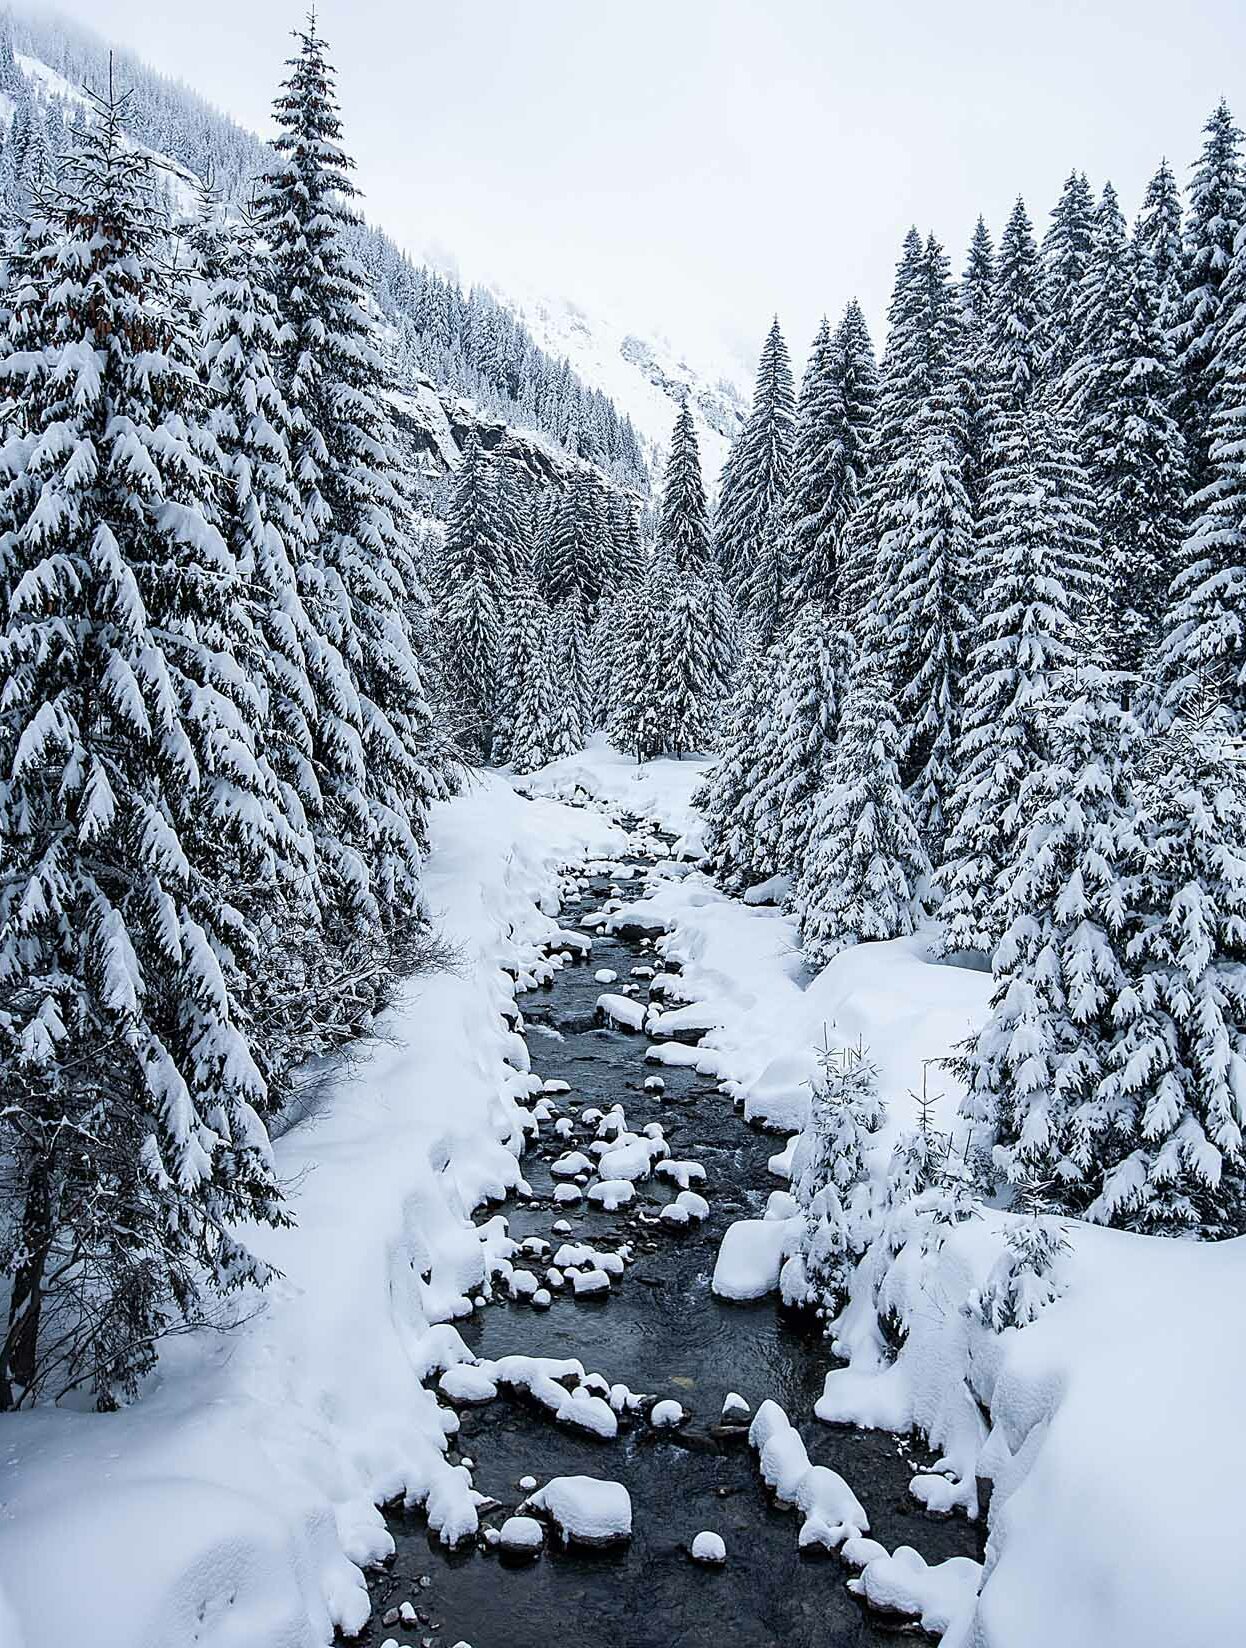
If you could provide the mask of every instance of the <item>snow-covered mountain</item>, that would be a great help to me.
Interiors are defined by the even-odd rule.
[[[706,481],[712,491],[729,447],[748,413],[748,400],[735,368],[692,360],[687,353],[602,309],[591,310],[568,298],[553,298],[485,278],[483,282],[503,304],[519,313],[538,342],[549,354],[566,357],[579,377],[611,398],[620,413],[627,413],[659,466],[665,453],[678,407],[686,393],[696,420]]]

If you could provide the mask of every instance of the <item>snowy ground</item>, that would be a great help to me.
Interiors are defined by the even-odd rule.
[[[985,1580],[976,1599],[963,1571],[926,1570],[909,1555],[866,1567],[860,1588],[881,1600],[907,1598],[957,1648],[1150,1648],[1246,1641],[1246,1599],[1239,1582],[1246,1438],[1238,1410],[1246,1379],[1246,1329],[1237,1303],[1246,1292],[1246,1239],[1211,1246],[1163,1241],[1069,1223],[1059,1299],[1027,1328],[993,1334],[964,1308],[999,1256],[1011,1215],[984,1209],[934,1250],[921,1229],[882,1269],[865,1267],[839,1330],[837,1349],[850,1363],[829,1373],[819,1418],[925,1431],[943,1460],[913,1488],[934,1509],[976,1509],[975,1478],[994,1481]],[[650,1058],[694,1062],[742,1101],[749,1116],[779,1129],[795,1130],[805,1117],[817,1043],[864,1042],[877,1066],[890,1114],[875,1157],[882,1166],[896,1133],[912,1124],[925,1061],[944,1058],[986,1012],[989,978],[930,960],[923,938],[854,948],[810,979],[791,922],[779,912],[725,898],[699,874],[667,880],[625,916],[668,930],[659,948],[681,964],[665,1029],[684,1025],[710,1026],[697,1047],[656,1040]],[[694,852],[700,835],[690,808],[693,763],[653,763],[642,769],[599,746],[523,781],[535,793],[590,792],[612,811],[627,806],[665,824]],[[894,1361],[876,1328],[878,1301],[895,1304],[909,1333]],[[938,1127],[952,1130],[959,1093],[950,1075],[930,1069]],[[773,1243],[772,1280],[776,1281],[781,1244]]]
[[[446,1357],[446,1321],[464,1313],[487,1260],[469,1213],[517,1182],[518,1117],[510,1096],[525,1083],[526,1049],[501,1018],[513,988],[505,966],[522,972],[556,930],[552,894],[561,863],[618,854],[624,838],[604,814],[638,813],[674,833],[692,856],[701,838],[690,800],[702,762],[633,763],[600,745],[521,781],[530,802],[493,777],[437,812],[428,894],[460,958],[454,972],[420,981],[390,1016],[389,1039],[328,1087],[315,1111],[277,1146],[298,1207],[298,1229],[256,1237],[286,1277],[230,1334],[171,1342],[144,1399],[117,1416],[44,1411],[6,1419],[0,1554],[0,1648],[179,1648],[318,1648],[361,1623],[368,1605],[358,1566],[389,1548],[377,1502],[403,1492],[449,1532],[474,1525],[475,1505],[467,1474],[444,1461],[442,1410],[420,1379]],[[842,1547],[862,1595],[921,1614],[952,1648],[1148,1648],[1246,1641],[1246,1603],[1238,1580],[1246,1451],[1239,1411],[1246,1380],[1246,1240],[1212,1246],[1162,1242],[1070,1225],[1059,1298],[1031,1327],[993,1335],[963,1308],[997,1259],[1010,1215],[987,1209],[934,1245],[916,1228],[859,1278],[817,1412],[822,1419],[925,1431],[942,1461],[913,1488],[933,1509],[974,1510],[976,1478],[994,1481],[985,1581],[976,1597],[974,1564],[927,1569],[914,1552],[883,1553],[863,1536]],[[989,987],[983,975],[931,962],[920,939],[851,949],[811,979],[783,914],[724,897],[686,864],[670,866],[625,916],[668,931],[658,950],[682,965],[649,1029],[653,1062],[693,1060],[757,1119],[789,1133],[802,1123],[819,1041],[864,1041],[877,1063],[890,1118],[876,1156],[912,1118],[925,1060],[942,1057],[982,1016]],[[892,1304],[908,1330],[899,1357],[889,1355],[876,1327],[879,1302]],[[931,1072],[942,1124],[951,1125],[958,1095],[950,1078]],[[550,797],[595,795],[603,811],[569,807]],[[775,1281],[783,1243],[776,1241],[759,1285]],[[697,1047],[669,1036],[704,1031]]]
[[[43,1411],[5,1419],[0,1532],[0,1645],[4,1648],[180,1648],[320,1648],[367,1617],[367,1597],[357,1565],[385,1553],[391,1544],[376,1502],[403,1493],[449,1524],[476,1516],[469,1485],[442,1457],[442,1408],[420,1381],[438,1355],[438,1322],[463,1313],[483,1270],[483,1250],[468,1215],[486,1196],[499,1197],[518,1179],[518,1120],[511,1096],[527,1051],[499,1016],[513,988],[502,967],[527,963],[557,926],[548,914],[560,863],[618,852],[621,835],[597,812],[519,800],[502,780],[487,779],[436,813],[427,887],[444,932],[459,954],[454,972],[420,980],[389,1016],[386,1041],[330,1088],[316,1112],[279,1141],[280,1166],[293,1191],[298,1228],[253,1239],[285,1275],[250,1318],[229,1334],[171,1342],[144,1399],[115,1416]]]

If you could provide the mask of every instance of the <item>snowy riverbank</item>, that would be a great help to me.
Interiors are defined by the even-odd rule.
[[[1246,1283],[1246,1240],[1207,1245],[1140,1237],[1069,1222],[1059,1276],[1062,1295],[1029,1327],[993,1333],[965,1308],[1001,1254],[1012,1215],[986,1209],[936,1240],[920,1220],[894,1230],[895,1252],[866,1257],[836,1341],[849,1366],[830,1371],[819,1418],[927,1432],[940,1464],[913,1485],[931,1506],[975,1506],[977,1478],[993,1482],[985,1579],[979,1597],[953,1609],[944,1642],[964,1648],[1169,1648],[1173,1642],[1231,1642],[1246,1638],[1246,1604],[1235,1578],[1242,1525],[1238,1491],[1246,1458],[1236,1407],[1246,1379],[1246,1331],[1233,1304]],[[850,949],[810,980],[798,949],[795,925],[779,912],[728,899],[695,873],[665,880],[625,916],[667,933],[658,948],[681,967],[668,988],[676,1016],[650,1019],[653,1032],[710,1025],[697,1047],[655,1040],[651,1058],[694,1063],[742,1101],[749,1117],[787,1131],[802,1125],[818,1042],[865,1042],[877,1065],[889,1119],[873,1153],[881,1177],[894,1137],[914,1123],[924,1060],[943,1058],[983,1018],[991,987],[987,975],[932,962],[921,937]],[[688,818],[693,763],[652,763],[634,783],[645,813],[696,842],[696,822]],[[596,749],[535,776],[534,790],[560,790],[574,766],[574,784],[616,809],[632,781],[617,755]],[[952,1132],[959,1093],[950,1075],[931,1070],[935,1125]],[[902,1319],[907,1337],[897,1358],[880,1333],[877,1313],[887,1305]]]
[[[430,1361],[421,1344],[429,1325],[464,1313],[483,1269],[483,1249],[468,1216],[485,1197],[500,1197],[519,1178],[519,1123],[511,1095],[527,1051],[502,1020],[514,987],[504,969],[528,966],[553,932],[557,870],[563,863],[618,850],[622,835],[599,814],[546,801],[522,802],[501,779],[486,777],[434,813],[427,899],[457,956],[455,971],[418,979],[386,1019],[383,1039],[329,1087],[315,1112],[276,1146],[299,1224],[291,1231],[256,1233],[255,1242],[285,1276],[232,1333],[169,1342],[148,1391],[133,1407],[113,1415],[40,1411],[6,1417],[0,1556],[0,1641],[4,1648],[55,1648],[74,1640],[106,1648],[319,1648],[365,1619],[369,1602],[357,1565],[384,1555],[390,1539],[375,1504],[400,1493],[419,1501],[434,1489],[437,1516],[474,1516],[468,1485],[442,1459],[442,1410],[419,1382]]]

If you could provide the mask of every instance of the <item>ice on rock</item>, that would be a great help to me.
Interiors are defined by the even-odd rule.
[[[554,1202],[559,1205],[570,1206],[577,1204],[583,1199],[583,1192],[580,1187],[573,1183],[561,1183],[554,1187],[553,1196]],[[556,1224],[553,1229],[559,1230]]]
[[[561,1235],[570,1234],[572,1227],[568,1221],[560,1219],[553,1224],[552,1231],[554,1234]]]
[[[563,1243],[555,1253],[553,1263],[558,1269],[565,1271],[580,1266],[591,1266],[596,1263],[597,1255],[594,1248],[584,1243]]]
[[[546,1287],[541,1287],[532,1295],[531,1302],[534,1308],[540,1310],[545,1310],[550,1308],[552,1304],[552,1295]]]
[[[982,1564],[966,1557],[952,1557],[936,1565],[928,1565],[916,1550],[903,1545],[892,1555],[877,1556],[868,1561],[858,1577],[848,1581],[848,1590],[863,1598],[872,1609],[919,1622],[924,1630],[938,1637],[965,1623],[972,1612],[983,1573]]]
[[[465,1363],[446,1369],[438,1381],[438,1391],[448,1401],[458,1406],[470,1406],[488,1403],[497,1396],[497,1386],[489,1367]]]
[[[551,1078],[545,1080],[542,1084],[542,1092],[547,1095],[556,1095],[568,1093],[572,1090],[567,1080]]]
[[[594,976],[596,982],[603,984],[611,984],[616,982],[618,978],[617,972],[611,969],[604,968],[596,971]]]
[[[533,1476],[529,1475],[525,1475],[518,1480],[517,1487],[526,1494],[530,1493],[536,1489],[538,1485],[538,1480]]]
[[[652,1409],[649,1416],[650,1424],[656,1429],[677,1428],[683,1424],[687,1417],[685,1410],[677,1400],[667,1398],[657,1402]]]
[[[548,1516],[564,1540],[591,1546],[611,1545],[629,1539],[632,1531],[632,1507],[628,1491],[621,1483],[579,1475],[554,1478],[527,1500],[521,1509],[535,1510]]]
[[[607,1294],[610,1289],[610,1277],[603,1269],[595,1268],[590,1270],[577,1272],[572,1277],[573,1290],[576,1297],[589,1297]]]
[[[499,1545],[501,1550],[511,1554],[534,1555],[541,1550],[545,1534],[540,1523],[534,1518],[522,1515],[515,1515],[506,1519],[499,1530]]]
[[[691,1559],[702,1564],[712,1566],[722,1566],[726,1560],[726,1546],[721,1536],[714,1532],[706,1530],[698,1533],[693,1540],[690,1549]]]
[[[562,1117],[555,1124],[554,1131],[559,1138],[564,1139],[570,1138],[574,1131],[574,1121],[569,1117]]]
[[[625,1178],[604,1179],[591,1186],[587,1193],[589,1202],[600,1205],[608,1212],[612,1212],[632,1201],[635,1193],[633,1183]]]
[[[751,1420],[751,1409],[749,1404],[742,1396],[735,1392],[729,1392],[724,1400],[721,1412],[721,1418],[724,1422],[739,1424]]]
[[[655,1076],[650,1076],[644,1079],[643,1087],[646,1092],[657,1093],[661,1093],[665,1091],[665,1083],[662,1077]]]
[[[621,1253],[598,1253],[596,1262],[597,1267],[605,1271],[614,1281],[620,1278],[625,1274],[626,1262]]]
[[[699,1222],[703,1221],[709,1217],[709,1205],[705,1198],[696,1192],[686,1189],[680,1191],[676,1197],[674,1205],[684,1210],[692,1220]]]
[[[519,1269],[513,1271],[508,1279],[508,1286],[512,1297],[517,1299],[524,1298],[530,1299],[538,1290],[539,1282],[535,1274],[527,1270]]]
[[[599,1012],[615,1023],[634,1031],[639,1031],[643,1028],[648,1010],[644,1003],[635,1001],[624,995],[606,993],[599,996],[596,1004]]]
[[[565,1284],[565,1277],[561,1270],[555,1267],[550,1267],[546,1272],[546,1282],[549,1288],[556,1290],[561,1289]]]
[[[687,1209],[675,1203],[669,1203],[661,1208],[659,1216],[663,1223],[674,1228],[683,1228],[691,1223],[691,1216]]]

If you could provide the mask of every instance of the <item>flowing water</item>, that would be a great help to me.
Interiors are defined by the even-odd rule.
[[[503,1506],[484,1520],[496,1527],[523,1499],[519,1477],[583,1474],[623,1481],[633,1504],[633,1538],[614,1552],[566,1551],[549,1540],[539,1560],[517,1567],[479,1546],[449,1554],[429,1535],[421,1513],[387,1512],[398,1553],[392,1568],[372,1576],[375,1622],[391,1603],[412,1597],[423,1618],[419,1626],[372,1628],[369,1643],[471,1644],[473,1648],[637,1648],[729,1644],[734,1648],[834,1648],[891,1641],[845,1589],[846,1570],[835,1557],[798,1552],[799,1514],[771,1507],[748,1443],[712,1436],[727,1391],[737,1391],[753,1406],[773,1397],[801,1431],[812,1461],[840,1471],[870,1514],[871,1534],[890,1549],[911,1543],[932,1563],[952,1555],[980,1556],[980,1530],[961,1521],[935,1521],[908,1500],[907,1481],[926,1460],[919,1444],[882,1433],[820,1425],[811,1415],[830,1357],[816,1327],[784,1315],[771,1300],[743,1306],[718,1300],[709,1288],[719,1238],[733,1219],[760,1216],[776,1181],[766,1163],[782,1141],[750,1129],[714,1086],[688,1069],[645,1064],[646,1037],[597,1025],[595,1003],[603,989],[619,990],[637,964],[661,965],[636,937],[597,937],[590,959],[563,968],[548,988],[521,998],[534,1071],[571,1083],[561,1107],[623,1105],[632,1131],[660,1120],[675,1158],[698,1160],[706,1169],[710,1219],[678,1233],[638,1221],[674,1197],[672,1185],[642,1180],[632,1205],[612,1215],[590,1208],[554,1209],[549,1163],[567,1147],[585,1148],[591,1127],[563,1142],[547,1122],[523,1169],[538,1201],[506,1207],[511,1236],[585,1241],[606,1251],[628,1240],[638,1257],[606,1299],[574,1301],[565,1291],[543,1315],[525,1303],[492,1303],[459,1328],[474,1354],[492,1359],[511,1353],[578,1358],[588,1370],[641,1392],[676,1398],[694,1417],[682,1432],[657,1432],[641,1421],[609,1443],[562,1430],[538,1409],[505,1398],[464,1412],[455,1455],[474,1459],[474,1485]],[[691,1563],[686,1547],[702,1528],[721,1533],[729,1554],[725,1568],[709,1570]],[[566,926],[611,895],[608,876],[563,912]],[[666,1092],[645,1093],[642,1082],[657,1070]],[[570,1238],[550,1235],[560,1216],[573,1226]],[[594,980],[601,967],[617,971],[617,985]],[[634,881],[621,883],[624,898],[640,890]]]

